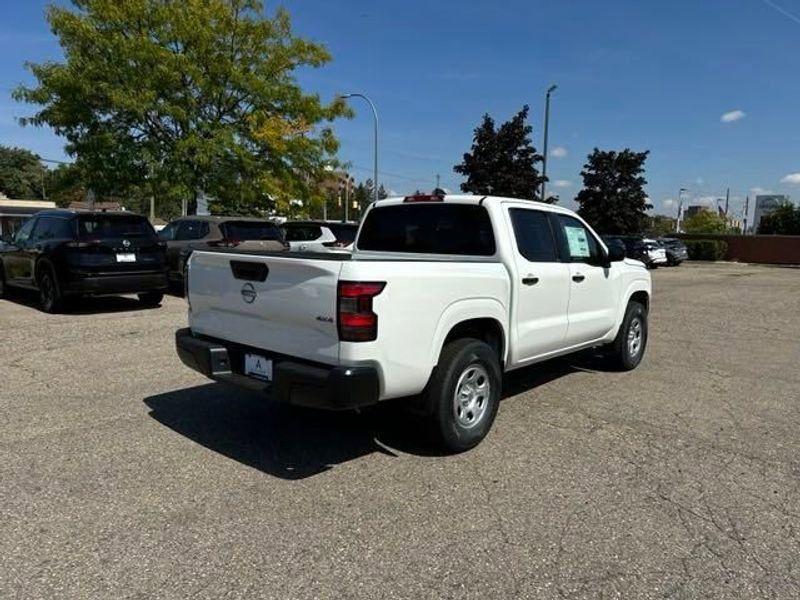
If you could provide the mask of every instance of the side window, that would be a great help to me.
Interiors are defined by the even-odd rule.
[[[578,220],[573,217],[566,215],[558,215],[558,220],[561,226],[560,229],[562,234],[561,238],[562,254],[567,261],[594,264],[599,263],[601,256],[601,250],[598,243],[590,231]]]
[[[158,236],[160,240],[167,241],[171,241],[175,239],[176,227],[176,223],[172,222],[174,223],[170,223],[158,232]]]
[[[20,245],[28,241],[31,236],[32,231],[34,226],[36,222],[36,218],[32,218],[24,223],[17,231],[15,235],[14,242],[16,245]]]
[[[175,238],[175,239],[183,241],[188,240],[198,240],[208,234],[208,224],[205,222],[188,220],[179,222]]]
[[[548,216],[545,212],[535,210],[518,208],[510,208],[510,215],[519,253],[530,262],[557,262],[556,248]]]
[[[37,240],[56,240],[71,239],[73,236],[69,220],[57,217],[41,217],[36,226],[33,237]]]

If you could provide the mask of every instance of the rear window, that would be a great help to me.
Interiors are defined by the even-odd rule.
[[[275,224],[267,222],[237,221],[224,222],[220,225],[223,235],[226,239],[243,241],[252,240],[274,240],[283,241],[283,237],[279,228]]]
[[[290,224],[288,223],[283,226],[286,241],[290,242],[309,241],[314,241],[323,235],[321,229],[318,225],[308,224]]]
[[[145,217],[133,215],[79,215],[78,220],[78,231],[81,238],[105,239],[112,238],[147,237],[156,237],[155,231]]]
[[[342,224],[335,224],[329,223],[325,225],[331,230],[337,241],[350,244],[354,241],[358,231],[358,225]]]
[[[357,245],[360,250],[454,255],[491,256],[495,253],[495,241],[489,216],[484,207],[478,205],[420,203],[377,207],[370,211],[361,229]]]

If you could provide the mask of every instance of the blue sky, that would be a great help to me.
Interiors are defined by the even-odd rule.
[[[381,123],[380,168],[385,186],[399,193],[432,188],[439,173],[444,187],[456,190],[461,180],[451,168],[470,147],[472,131],[485,111],[499,121],[507,119],[524,104],[530,104],[535,146],[541,150],[544,89],[551,83],[559,84],[552,103],[549,173],[552,187],[569,207],[580,186],[580,169],[591,148],[650,150],[647,190],[658,213],[675,214],[678,188],[689,188],[688,200],[722,196],[730,186],[734,210],[740,210],[745,195],[764,190],[800,196],[800,0],[590,0],[551,2],[525,0],[487,1],[438,1],[285,0],[298,34],[326,44],[335,59],[327,67],[298,74],[304,87],[329,99],[338,92],[357,91],[369,95],[378,107]],[[61,141],[48,131],[19,127],[13,118],[30,113],[33,107],[15,104],[9,94],[14,85],[31,80],[22,63],[59,58],[59,50],[43,20],[45,2],[0,0],[0,143],[26,147],[48,158],[64,158]],[[337,124],[342,158],[352,162],[357,178],[369,177],[372,161],[371,119],[366,106],[354,99],[357,118]]]

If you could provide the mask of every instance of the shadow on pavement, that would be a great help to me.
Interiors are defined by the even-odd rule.
[[[376,452],[396,457],[392,449],[406,453],[423,456],[440,456],[445,454],[429,441],[422,419],[405,411],[402,400],[385,403],[360,412],[332,412],[294,407],[270,402],[267,398],[222,384],[211,383],[148,397],[143,401],[151,409],[150,416],[163,425],[205,447],[267,474],[290,480],[303,479],[326,471],[337,465]],[[589,369],[592,363],[583,356],[573,360],[559,359],[510,373],[506,378],[503,397],[507,398],[528,391],[574,372]]]
[[[102,296],[94,297],[89,296],[76,298],[66,298],[63,308],[61,313],[71,315],[88,315],[125,312],[140,310],[150,310],[158,307],[151,307],[143,305],[136,297],[128,296]],[[40,306],[39,294],[35,291],[24,289],[7,290],[4,299],[20,305],[39,310]]]

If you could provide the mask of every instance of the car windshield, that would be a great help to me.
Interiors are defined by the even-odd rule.
[[[490,256],[495,253],[495,240],[489,215],[484,207],[474,204],[446,204],[421,203],[393,205],[375,208],[369,212],[362,227],[358,242],[358,250],[456,255]]]
[[[243,241],[250,240],[274,240],[283,241],[283,236],[278,226],[270,222],[246,221],[229,221],[221,224],[220,227],[226,239]]]
[[[78,231],[81,239],[105,239],[139,237],[145,238],[150,237],[157,237],[154,230],[146,218],[136,215],[80,215],[78,219]]]

